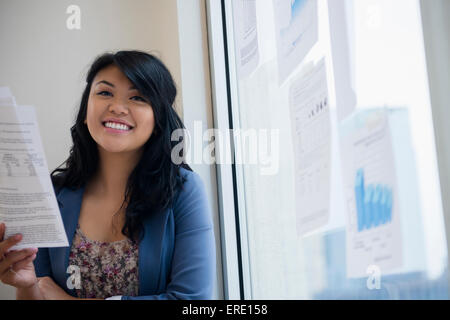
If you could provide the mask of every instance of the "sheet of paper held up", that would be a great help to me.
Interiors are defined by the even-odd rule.
[[[387,110],[383,108],[360,111],[343,121],[341,125],[342,162],[346,195],[348,207],[346,246],[347,272],[347,277],[367,277],[368,272],[375,268],[384,274],[402,265],[402,232],[401,228],[398,192],[391,133]]]
[[[16,102],[14,97],[13,97],[9,88],[10,87],[0,87],[0,107],[5,106],[16,106]]]
[[[295,161],[295,174],[297,233],[303,235],[327,224],[329,217],[330,189],[331,133],[331,128],[328,91],[325,64],[324,58],[317,65],[294,81],[290,89],[289,99],[290,103]]]
[[[18,249],[32,247],[57,247],[68,246],[67,238],[54,192],[48,169],[46,160],[41,141],[34,107],[22,106],[1,106],[0,111],[0,221],[5,223],[6,227],[5,237],[19,233],[23,234],[23,241],[10,249]]]

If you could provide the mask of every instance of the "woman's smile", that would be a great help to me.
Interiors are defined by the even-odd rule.
[[[133,127],[127,125],[122,123],[108,121],[102,123],[104,127],[106,132],[124,134],[128,133],[133,130]]]
[[[127,129],[123,130],[125,129],[114,128],[105,126],[105,128],[104,128],[106,132],[116,134],[128,134],[131,130],[132,129]]]

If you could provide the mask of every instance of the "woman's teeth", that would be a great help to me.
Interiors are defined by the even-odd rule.
[[[107,122],[104,124],[105,126],[106,127],[120,130],[127,131],[131,130],[130,127],[127,126],[123,124],[120,124],[112,122]]]

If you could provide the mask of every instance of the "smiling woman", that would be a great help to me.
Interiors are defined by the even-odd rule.
[[[90,91],[86,121],[90,134],[100,148],[98,152],[123,152],[137,150],[144,145],[151,135],[155,125],[153,109],[149,103],[116,65],[111,65],[98,72],[93,81],[94,84]],[[120,134],[120,138],[116,135]]]
[[[116,53],[107,53],[97,58],[90,68],[76,121],[71,130],[73,145],[64,168],[56,168],[51,175],[69,243],[68,248],[40,248],[33,263],[34,256],[28,257],[22,268],[6,278],[2,278],[3,282],[17,287],[17,298],[39,299],[110,298],[133,299],[212,299],[213,283],[216,271],[214,238],[211,217],[203,183],[184,161],[175,165],[171,160],[171,150],[178,141],[171,141],[171,132],[185,127],[172,106],[176,96],[176,88],[170,73],[160,60],[149,54],[138,51],[121,51]]]

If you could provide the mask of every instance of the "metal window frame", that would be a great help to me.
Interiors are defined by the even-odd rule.
[[[234,164],[235,146],[234,139],[229,140],[233,160],[231,164],[223,163],[216,163],[216,169],[218,188],[219,215],[222,247],[222,263],[224,283],[224,298],[228,300],[234,300],[251,299],[249,283],[250,279],[249,272],[247,235],[245,221],[243,194],[239,191],[243,190],[242,169]],[[206,0],[207,17],[211,80],[214,127],[220,130],[233,129],[237,118],[236,110],[233,111],[232,105],[237,105],[237,88],[231,84],[230,79],[234,78],[236,71],[234,67],[234,50],[233,41],[228,39],[233,36],[226,24],[232,18],[231,1]],[[216,158],[221,159],[221,149],[216,145]]]
[[[450,266],[450,197],[446,196],[450,194],[450,183],[448,178],[450,175],[450,130],[447,122],[450,117],[450,112],[448,108],[448,103],[450,100],[450,92],[447,87],[450,82],[450,63],[448,62],[450,57],[450,34],[447,30],[450,25],[449,21],[450,17],[450,5],[447,0],[436,0],[432,1],[424,0],[420,0],[420,8],[427,67],[433,121],[433,125],[436,144],[436,152],[437,158],[444,219],[447,249],[447,270]],[[450,276],[448,279],[448,286],[450,289]]]

